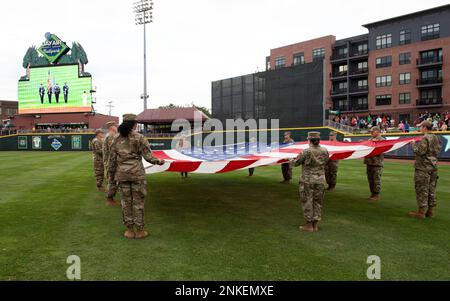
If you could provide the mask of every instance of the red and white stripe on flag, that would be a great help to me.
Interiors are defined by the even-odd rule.
[[[144,166],[148,174],[163,172],[178,172],[201,173],[205,174],[222,173],[263,166],[275,165],[283,163],[295,157],[309,146],[309,142],[301,142],[264,152],[250,153],[239,155],[226,159],[212,157],[207,160],[196,156],[192,156],[185,154],[173,149],[169,150],[154,150],[152,155],[167,162],[161,166],[152,165],[144,160]],[[405,146],[413,141],[421,140],[421,136],[412,138],[379,141],[341,142],[321,141],[321,146],[326,148],[329,152],[331,160],[340,160],[359,159],[374,156],[396,150]]]

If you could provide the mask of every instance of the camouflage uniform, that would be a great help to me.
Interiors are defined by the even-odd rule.
[[[381,178],[383,170],[384,162],[384,156],[385,155],[381,154],[376,156],[371,157],[367,157],[363,160],[367,167],[367,175],[370,189],[372,196],[376,196],[380,194],[381,190]],[[380,136],[376,138],[371,138],[368,140],[375,141],[382,141],[386,139]]]
[[[92,142],[93,161],[94,169],[94,174],[96,178],[96,184],[98,188],[102,187],[104,178],[104,171],[103,156],[102,149],[103,141],[99,139],[95,138],[94,138]]]
[[[118,187],[122,197],[121,202],[122,206],[123,222],[125,226],[129,228],[135,226],[138,231],[142,231],[144,227],[144,208],[147,191],[147,186],[142,158],[153,164],[157,164],[161,161],[153,156],[148,141],[139,133],[132,131],[128,137],[117,136],[113,142],[109,159],[108,175],[110,179],[115,179],[118,183]]]
[[[329,160],[327,164],[325,166],[325,173],[326,181],[328,185],[328,189],[330,190],[334,189],[337,183],[338,162],[339,161],[333,160]],[[336,141],[336,139],[332,140],[332,137],[336,137],[337,136],[337,132],[332,131],[329,135],[330,137],[330,141]]]
[[[326,181],[328,185],[329,188],[331,189],[335,187],[337,183],[338,162],[338,161],[333,160],[329,160],[327,164],[325,166],[325,173]]]
[[[438,176],[437,164],[441,146],[439,139],[433,134],[427,132],[421,140],[413,145],[413,150],[415,154],[415,182],[416,198],[418,206],[421,209],[427,210],[429,208],[434,208],[436,205],[436,196],[435,192],[437,184]]]
[[[108,171],[110,158],[111,147],[115,138],[119,136],[117,135],[119,134],[113,135],[110,133],[108,133],[105,138],[105,139],[103,143],[103,162],[106,170]],[[107,192],[107,197],[112,199],[115,195],[117,191],[117,181],[115,180],[110,180],[108,177]]]
[[[283,180],[284,182],[288,182],[291,181],[292,177],[292,165],[288,163],[283,163],[281,165]],[[294,141],[291,137],[290,139],[285,139],[283,142],[283,144],[289,144],[294,143]]]
[[[317,222],[321,220],[321,210],[324,194],[326,181],[325,177],[324,168],[329,159],[329,155],[328,150],[320,146],[311,146],[310,148],[306,149],[295,158],[293,162],[295,166],[303,165],[301,176],[299,182],[299,194],[302,204],[305,220],[309,223]]]

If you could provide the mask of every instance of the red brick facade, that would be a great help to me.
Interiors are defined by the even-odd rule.
[[[432,112],[441,112],[450,111],[450,38],[443,38],[378,50],[371,50],[369,53],[369,95],[368,100],[370,113],[375,114],[383,114],[391,115],[395,120],[399,120],[399,114],[405,114],[412,113],[412,120],[416,119],[420,113],[427,111]],[[420,99],[420,92],[416,82],[420,76],[420,70],[417,66],[417,62],[420,58],[420,51],[442,49],[443,51],[442,74],[443,78],[442,93],[442,106],[417,107],[416,100]],[[376,87],[376,76],[392,75],[392,85],[387,87]],[[376,68],[376,58],[386,56],[392,56],[392,67]],[[388,94],[392,95],[391,105],[381,106],[376,106],[376,95]],[[399,93],[411,93],[411,100],[410,104],[399,104]],[[400,53],[411,53],[411,63],[400,65],[399,60]],[[399,85],[399,78],[401,73],[411,73],[411,83]]]
[[[11,118],[9,117],[16,115],[18,111],[18,102],[16,101],[6,101],[0,100],[0,122],[4,120],[7,120]]]

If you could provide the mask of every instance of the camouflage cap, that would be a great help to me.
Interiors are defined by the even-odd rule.
[[[431,123],[428,119],[426,120],[425,120],[418,125],[419,128],[423,126],[427,127],[428,128],[432,127],[432,121]]]
[[[320,139],[320,132],[308,132],[308,136],[307,139]]]
[[[137,115],[133,114],[124,114],[123,117],[123,121],[136,121],[137,117]]]
[[[339,134],[337,132],[333,131],[332,130],[329,134],[329,136],[336,136]]]
[[[95,135],[99,135],[98,134],[104,133],[102,129],[96,129],[95,131]]]
[[[376,131],[381,132],[381,129],[377,126],[375,126],[371,128],[370,131],[371,132]]]
[[[106,128],[108,128],[112,126],[117,126],[118,125],[116,121],[110,121],[105,124]]]

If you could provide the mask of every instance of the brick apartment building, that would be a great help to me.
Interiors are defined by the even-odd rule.
[[[0,122],[4,123],[5,122],[11,118],[11,117],[16,115],[18,112],[18,102],[16,101],[10,101],[0,100]]]
[[[276,69],[304,64],[317,60],[324,60],[326,69],[325,96],[327,108],[340,111],[344,115],[386,114],[395,120],[415,120],[421,112],[441,112],[450,111],[450,4],[364,25],[368,30],[368,34],[337,40],[333,35],[278,48],[272,50],[266,60],[266,69]]]

